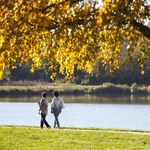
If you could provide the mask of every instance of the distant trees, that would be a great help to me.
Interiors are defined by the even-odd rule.
[[[140,55],[140,46],[136,47],[134,47],[134,53],[129,55],[127,51],[126,52],[126,47],[125,40],[122,44],[122,49],[121,47],[122,55],[119,60],[119,66],[120,66],[118,70],[116,70],[113,72],[112,73],[109,71],[111,66],[106,64],[104,65],[101,60],[96,61],[93,66],[92,69],[93,76],[97,79],[96,80],[97,84],[99,82],[101,83],[106,82],[119,83],[126,84],[130,84],[134,82],[136,82],[140,84],[150,84],[150,64],[146,62],[143,62],[143,67],[144,65],[145,70],[144,74],[141,74],[141,69],[137,62],[137,60]],[[133,58],[132,59],[132,60],[129,59]],[[149,58],[148,61],[150,60]]]
[[[41,66],[37,68],[34,72],[35,73],[31,73],[30,71],[31,67],[30,69],[32,63],[33,63],[31,59],[28,60],[30,61],[25,64],[27,65],[21,65],[16,63],[15,65],[15,63],[13,64],[17,67],[15,68],[11,71],[10,70],[6,70],[5,74],[4,75],[3,81],[14,81],[21,80],[38,81],[36,80],[47,81],[52,82],[52,79],[50,79],[51,74],[52,76],[52,71],[49,70],[50,65],[47,60],[48,59],[43,59],[41,63]],[[63,75],[58,72],[58,76],[56,76],[60,79],[64,77]],[[57,70],[58,71],[59,71],[59,65]]]
[[[128,61],[129,57],[128,55],[124,53],[124,54],[120,59],[120,67],[119,69],[114,71],[115,72],[110,72],[110,66],[108,65],[104,65],[100,59],[93,64],[91,74],[89,74],[83,70],[79,70],[75,69],[74,73],[74,77],[66,81],[69,82],[79,84],[91,84],[95,85],[98,84],[102,84],[105,82],[109,82],[117,84],[119,83],[122,84],[128,84],[130,85],[135,82],[138,84],[142,84],[149,85],[150,83],[150,65],[146,63],[144,63],[145,70],[145,74],[140,74],[141,70],[139,66],[136,61],[137,56],[138,58],[139,53],[139,49],[135,48],[136,53],[133,56],[132,64]],[[38,67],[32,74],[30,71],[30,66],[32,63],[31,59],[26,65],[18,66],[20,65],[16,64],[17,68],[16,68],[11,71],[7,70],[4,76],[3,82],[6,81],[16,81],[20,80],[39,81],[37,80],[43,81],[54,82],[50,78],[52,71],[48,70],[48,69],[50,65],[46,59],[43,59],[40,67]],[[62,73],[57,72],[57,77],[55,77],[55,81],[59,82],[60,83],[64,83],[66,82],[65,77],[65,75],[60,74]],[[123,52],[125,47],[122,48]],[[59,69],[59,64],[57,70],[58,71]]]

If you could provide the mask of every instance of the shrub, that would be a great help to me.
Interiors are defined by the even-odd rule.
[[[133,94],[137,93],[138,89],[138,85],[135,83],[134,82],[131,86],[131,93]]]
[[[144,86],[138,86],[138,84],[134,83],[131,85],[131,93],[134,94],[146,94],[147,92],[147,88]]]
[[[147,88],[147,93],[150,93],[150,84]]]
[[[91,88],[89,91],[89,93],[93,94],[91,93],[96,94],[107,94],[105,93],[109,94],[107,93],[122,94],[129,94],[130,92],[130,87],[126,85],[119,85],[121,84],[116,85],[111,83],[104,83],[104,84],[94,88]]]

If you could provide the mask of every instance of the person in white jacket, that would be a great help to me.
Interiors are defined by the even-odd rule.
[[[59,98],[59,94],[58,91],[54,91],[53,94],[54,98],[52,100],[51,109],[51,113],[53,113],[54,117],[54,127],[52,128],[55,128],[57,124],[59,130],[60,128],[60,124],[58,118],[59,114],[61,113],[61,109],[64,108],[64,102],[60,96]]]
[[[45,124],[49,129],[50,127],[50,126],[46,120],[46,116],[48,113],[48,100],[46,99],[47,95],[47,93],[46,92],[42,92],[42,98],[39,103],[39,112],[37,113],[41,114],[41,124],[40,125],[43,130],[43,125]]]

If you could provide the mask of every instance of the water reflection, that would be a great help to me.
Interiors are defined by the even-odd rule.
[[[66,103],[82,103],[99,104],[150,104],[150,95],[117,95],[113,94],[101,95],[94,95],[86,94],[84,95],[61,95],[61,96],[65,102]],[[1,96],[0,98],[0,102],[37,102],[41,99],[41,95],[40,94],[36,96],[21,96],[23,97],[17,96]],[[48,96],[47,98],[51,103],[52,97],[53,99],[52,95]]]

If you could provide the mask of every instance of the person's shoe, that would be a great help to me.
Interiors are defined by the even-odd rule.
[[[51,127],[51,129],[55,129],[55,127]]]

